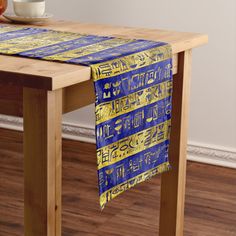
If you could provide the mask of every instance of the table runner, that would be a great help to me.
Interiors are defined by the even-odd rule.
[[[100,205],[103,210],[106,203],[125,191],[159,173],[169,170],[170,166],[168,158],[168,151],[171,122],[172,82],[172,53],[170,44],[162,42],[157,42],[139,39],[125,39],[106,36],[100,36],[56,31],[40,28],[24,28],[0,24],[0,54],[18,56],[91,66],[96,96],[95,106],[96,124],[96,135],[98,178]]]

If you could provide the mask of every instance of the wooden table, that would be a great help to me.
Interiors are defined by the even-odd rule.
[[[25,187],[24,202],[25,236],[61,236],[61,198],[62,164],[61,155],[62,151],[61,136],[61,130],[62,114],[73,111],[88,104],[94,103],[95,96],[89,67],[15,57],[0,55],[0,114],[23,116],[24,120],[24,180]],[[127,38],[137,38],[168,42],[172,45],[173,50],[174,72],[173,113],[170,152],[170,159],[173,169],[162,175],[161,194],[160,227],[160,236],[178,236],[183,235],[184,209],[186,166],[186,152],[188,117],[189,94],[192,48],[205,44],[208,40],[206,35],[190,33],[184,33],[162,30],[89,24],[83,24],[75,22],[61,21],[53,21],[45,28],[75,32],[102,35],[109,35]]]

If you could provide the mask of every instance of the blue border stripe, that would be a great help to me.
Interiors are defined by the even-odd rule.
[[[165,67],[169,64],[171,64],[171,69],[172,67],[172,61],[171,59],[167,59],[167,60],[160,62],[141,68],[119,75],[101,80],[95,81],[96,97],[96,104],[99,104],[105,102],[111,101],[128,95],[128,94],[136,92],[142,89],[144,89],[160,83],[171,79],[169,77],[165,79],[164,75],[166,70]],[[141,83],[141,79],[138,81],[139,78],[134,79],[136,78],[133,77],[138,74],[145,74],[145,78],[142,86],[137,86],[137,84]],[[120,83],[119,88],[119,94],[114,95],[113,91],[114,87],[114,86],[117,82]],[[156,77],[152,83],[150,83],[151,78],[149,76],[151,72],[156,73]],[[106,83],[107,84],[112,87],[111,88],[106,90],[105,87]],[[110,95],[104,98],[104,94],[105,92]],[[161,68],[161,72],[159,75],[158,70],[160,68]],[[131,86],[132,91],[128,90]],[[172,78],[172,69],[170,72]],[[138,87],[135,90],[135,86]]]
[[[135,110],[127,114],[124,114],[110,120],[104,122],[96,126],[96,144],[98,149],[108,145],[126,137],[134,134],[143,130],[154,126],[167,120],[171,119],[172,101],[171,96],[168,97],[157,102],[153,104],[148,105]],[[108,127],[110,127],[108,137],[100,136],[98,132],[102,129],[104,134],[104,130]],[[134,122],[135,116],[137,120],[142,114],[144,117],[136,122],[140,122],[139,125],[135,125]],[[122,127],[118,132],[114,129],[119,127]],[[151,120],[148,122],[145,120]],[[126,127],[130,125],[130,128]]]
[[[146,50],[156,47],[165,45],[167,43],[161,42],[150,41],[144,40],[137,40],[123,45],[108,49],[106,49],[96,53],[90,54],[86,56],[79,57],[69,60],[68,61],[68,62],[77,63],[85,65],[88,65],[100,63],[111,60],[126,56]]]
[[[25,28],[23,29],[9,32],[1,33],[0,34],[0,41],[3,41],[17,38],[33,35],[41,33],[42,33],[50,31],[46,29],[34,28]]]
[[[127,157],[127,158],[108,166],[98,170],[98,179],[101,180],[101,175],[105,181],[99,182],[99,195],[108,190],[138,175],[158,166],[163,163],[168,162],[168,149],[169,141],[167,140],[165,141],[137,154]],[[119,170],[117,169],[123,166],[125,172],[124,177],[120,176]],[[139,165],[143,166],[138,169]]]
[[[92,35],[87,35],[85,36],[77,39],[66,41],[67,42],[58,43],[51,45],[27,51],[25,51],[21,53],[19,53],[19,55],[24,56],[31,57],[35,58],[42,59],[47,56],[50,56],[56,54],[65,52],[79,48],[86,46],[93,45],[93,44],[112,39],[112,37],[108,37],[104,36],[105,37],[100,37]]]

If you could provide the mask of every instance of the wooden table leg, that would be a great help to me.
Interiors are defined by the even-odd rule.
[[[24,163],[25,193],[24,198],[25,236],[61,236],[61,130],[62,108],[62,90],[52,91],[48,91],[28,88],[24,88],[23,94],[24,126]]]
[[[170,141],[171,142],[169,152],[172,170],[162,175],[161,180],[161,198],[160,223],[159,236],[183,236],[184,216],[185,186],[186,178],[186,170],[187,138],[188,116],[190,80],[191,62],[191,50],[179,54],[178,74],[174,77],[173,94],[173,113],[171,134]]]

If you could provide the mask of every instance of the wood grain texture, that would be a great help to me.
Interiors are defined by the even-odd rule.
[[[188,118],[189,103],[190,83],[190,78],[192,54],[191,50],[189,50],[179,54],[179,63],[178,74],[174,78],[173,84],[172,113],[173,114],[172,119],[170,141],[169,156],[172,167],[172,171],[164,173],[162,176],[161,187],[161,198],[160,221],[160,235],[173,236],[183,236],[184,210],[185,191],[187,152]]]
[[[158,223],[157,218],[159,214],[160,190],[160,176],[157,176],[145,183],[139,185],[123,194],[109,204],[101,214],[99,209],[97,187],[95,145],[66,140],[63,140],[63,194],[63,229],[62,227],[63,236],[102,236],[106,235],[111,236],[154,236],[158,235]],[[235,185],[236,181],[236,170],[208,165],[188,162],[187,169],[186,202],[184,236],[236,236],[236,189]],[[23,236],[23,156],[22,133],[0,129],[0,236]]]
[[[24,202],[25,236],[56,236],[61,235],[61,133],[62,111],[62,90],[52,91],[39,90],[28,88],[24,88],[23,94],[24,108],[24,192]]]
[[[0,55],[0,83],[12,83],[24,86],[42,89],[53,90],[69,86],[89,80],[91,76],[91,72],[89,67],[55,62],[50,62],[39,60],[7,56]],[[118,26],[103,25],[93,24],[89,24],[58,20],[60,21],[53,21],[47,25],[41,26],[42,27],[57,30],[66,31],[89,34],[114,36],[124,38],[130,38],[145,39],[157,41],[162,41],[170,43],[173,49],[173,54],[175,54],[207,43],[208,37],[203,34],[189,33],[152,29],[137,28]]]
[[[23,99],[23,91],[22,87],[14,86],[15,85],[5,84],[3,87],[0,83],[0,114],[13,115],[18,116],[22,116],[23,114],[23,107],[22,103]]]
[[[75,110],[87,105],[91,104],[95,102],[95,97],[93,81],[92,80],[89,80],[73,85],[63,88],[63,113],[67,113]],[[13,85],[8,83],[6,84],[0,84],[0,114],[12,115],[22,117],[23,115],[23,90],[21,86]],[[178,60],[177,53],[173,57],[173,74],[177,73]]]

